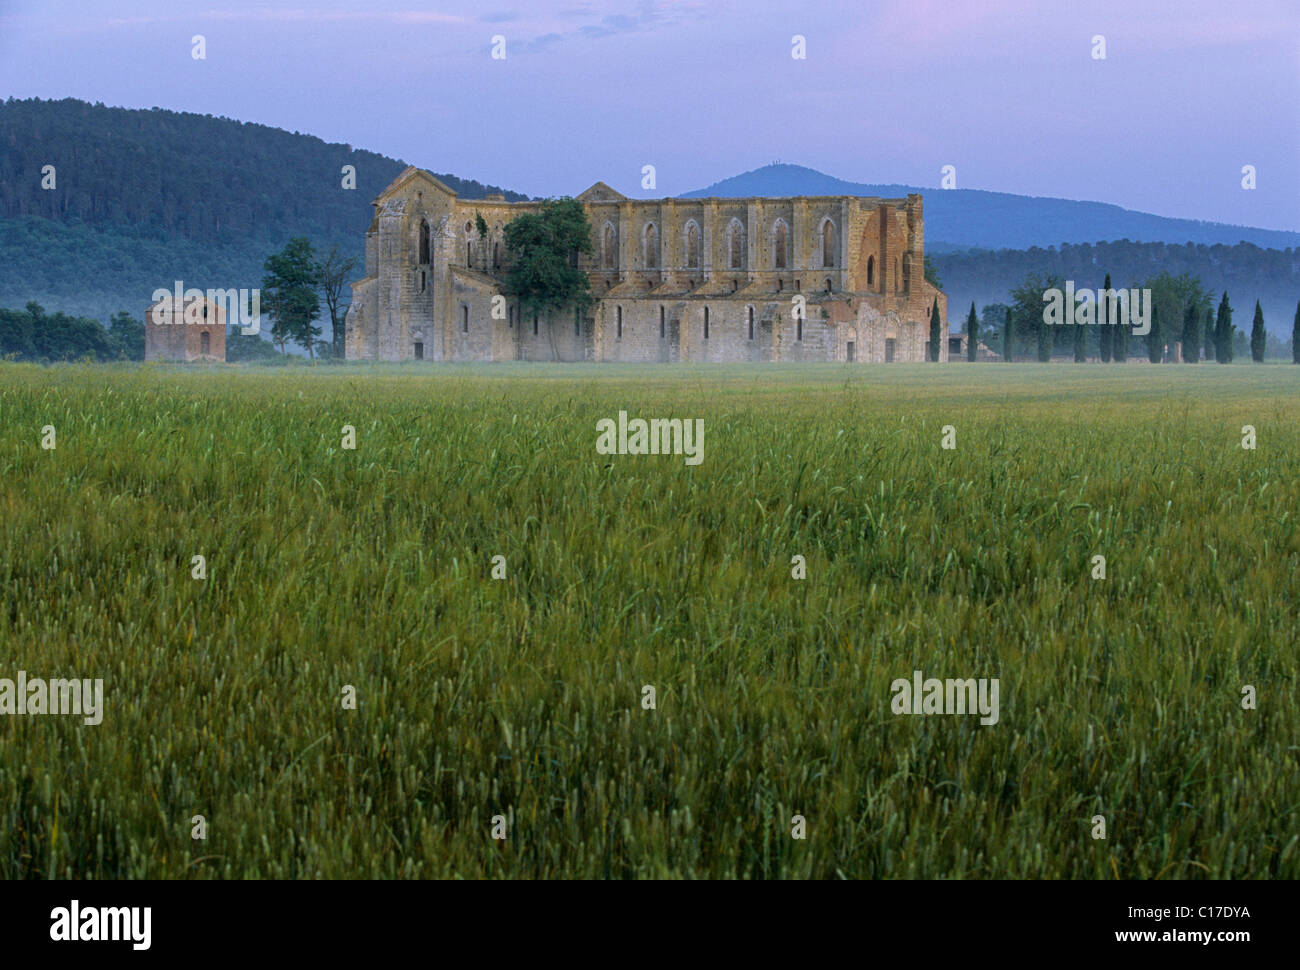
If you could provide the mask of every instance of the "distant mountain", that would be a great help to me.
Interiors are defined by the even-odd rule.
[[[54,101],[9,99],[0,103],[0,307],[21,307],[33,299],[51,310],[92,316],[105,321],[118,309],[141,315],[153,290],[179,280],[201,287],[258,287],[264,260],[293,236],[306,235],[320,250],[336,244],[349,255],[362,256],[372,199],[406,167],[407,162],[277,128],[192,113],[114,108],[72,99]],[[437,177],[468,199],[499,191],[514,202],[528,196],[440,172]],[[343,188],[343,167],[355,167],[356,189]],[[47,165],[53,165],[54,189],[41,187]]]
[[[683,198],[821,195],[852,195],[901,197],[913,192],[924,194],[926,250],[935,253],[969,248],[1012,249],[1122,240],[1176,244],[1234,245],[1245,241],[1261,247],[1281,249],[1300,246],[1300,233],[1170,218],[1125,209],[1109,204],[965,189],[946,190],[894,184],[869,184],[849,182],[800,165],[774,164],[720,181],[710,187],[685,194]]]

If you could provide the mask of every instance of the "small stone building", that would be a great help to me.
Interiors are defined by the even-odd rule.
[[[150,305],[146,312],[145,323],[145,361],[225,361],[225,311],[219,304],[205,298],[196,298],[184,302],[183,306],[175,306],[171,300],[164,300]]]
[[[374,217],[366,236],[365,278],[353,283],[345,334],[346,357],[353,360],[495,361],[500,360],[664,362],[689,361],[836,361],[851,363],[927,360],[931,307],[937,300],[946,335],[946,296],[924,279],[922,196],[891,199],[844,196],[630,200],[600,181],[578,196],[591,226],[594,253],[580,259],[598,303],[583,315],[571,310],[552,319],[526,314],[504,288],[509,267],[503,231],[515,216],[537,210],[536,202],[508,203],[499,195],[465,200],[427,172],[410,166],[373,201]],[[940,361],[949,359],[948,340],[939,347]]]

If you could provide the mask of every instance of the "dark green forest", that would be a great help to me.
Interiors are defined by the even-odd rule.
[[[121,309],[142,315],[153,291],[178,279],[199,287],[257,287],[266,257],[295,236],[307,236],[322,253],[337,243],[348,255],[362,256],[372,201],[406,166],[406,162],[298,133],[206,115],[116,108],[70,99],[52,101],[11,99],[0,103],[0,307],[21,308],[32,300],[53,311],[93,317],[106,324]],[[498,191],[514,202],[528,196],[439,172],[436,176],[466,199]],[[343,189],[343,166],[355,166],[356,189]],[[42,188],[48,164],[54,166],[54,189]]]
[[[371,221],[370,201],[404,169],[407,163],[342,144],[329,144],[316,137],[209,115],[116,108],[69,99],[53,101],[10,99],[0,106],[0,218],[39,217],[97,228],[128,227],[158,237],[220,242],[252,237],[284,242],[287,233],[313,236],[360,235]],[[490,192],[501,192],[512,202],[528,197],[447,174],[436,175],[464,198],[479,198]],[[342,188],[344,165],[356,167],[356,189]],[[56,188],[42,189],[42,169],[55,166]]]

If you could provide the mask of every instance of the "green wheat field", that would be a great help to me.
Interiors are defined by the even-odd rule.
[[[1294,878],[1300,875],[1300,367],[1281,365],[976,365],[631,367],[545,364],[238,367],[1,365],[0,370],[0,676],[103,678],[104,722],[88,727],[79,716],[0,715],[0,878]],[[629,416],[704,419],[704,461],[596,453],[597,420]],[[999,678],[1001,717],[894,715],[889,685],[917,670],[937,678]],[[341,448],[343,425],[356,428],[356,450]],[[1106,556],[1106,579],[1091,578],[1093,556]],[[191,578],[193,556],[205,556],[207,579]],[[806,557],[807,579],[792,579],[793,556]],[[494,555],[506,557],[506,579],[490,577]],[[1257,448],[1242,448],[1243,425],[1256,428]],[[956,448],[940,448],[943,426],[955,428]],[[493,839],[493,816],[505,816],[506,839]]]

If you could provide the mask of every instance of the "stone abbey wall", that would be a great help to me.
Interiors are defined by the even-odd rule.
[[[506,265],[504,228],[517,214],[535,210],[535,203],[507,203],[500,196],[464,201],[427,172],[410,167],[374,201],[375,216],[366,237],[366,277],[354,283],[344,342],[348,359],[484,361],[503,360],[668,362],[687,361],[919,361],[925,359],[931,306],[937,298],[943,323],[939,359],[947,360],[946,297],[924,280],[922,200],[918,194],[902,199],[843,197],[629,200],[600,182],[579,196],[592,228],[594,253],[581,261],[598,302],[579,319],[573,311],[535,320],[507,296],[505,319],[492,319],[493,298],[503,294]]]

